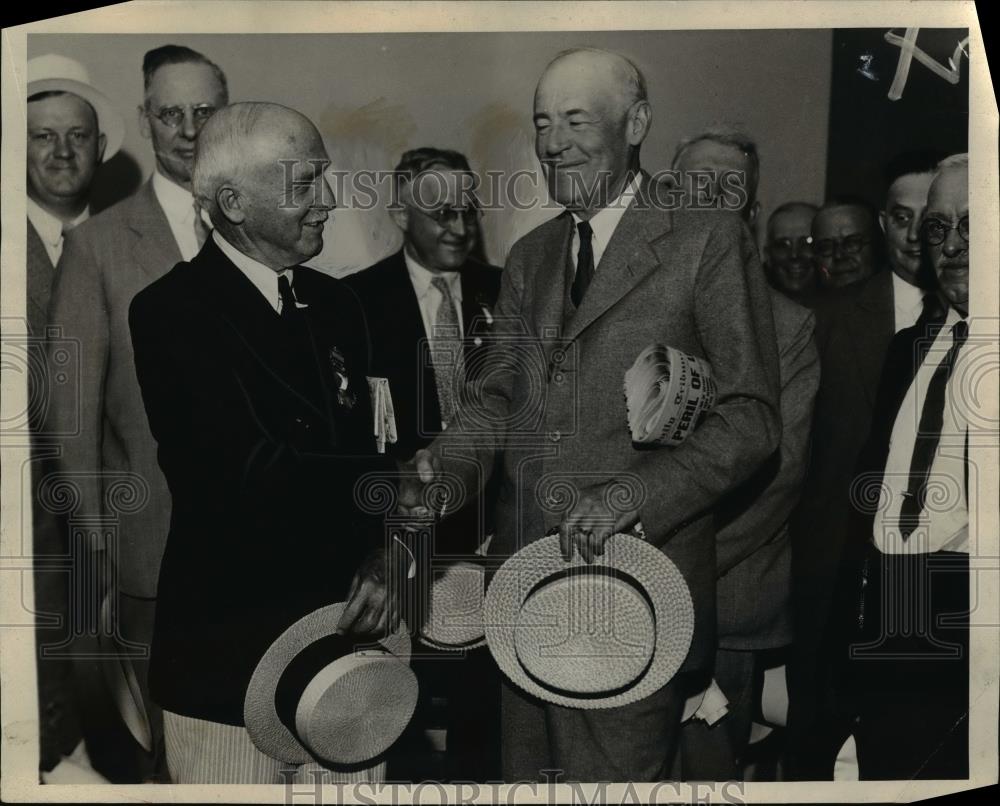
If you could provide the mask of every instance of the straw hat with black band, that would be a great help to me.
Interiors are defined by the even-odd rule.
[[[272,758],[294,764],[316,761],[328,766],[350,766],[364,764],[384,753],[402,733],[413,714],[418,694],[417,679],[409,666],[410,640],[403,622],[395,632],[376,641],[339,634],[336,628],[346,603],[341,602],[317,610],[293,624],[275,640],[256,666],[245,695],[244,712],[245,726],[257,748]]]
[[[117,153],[123,143],[125,131],[123,119],[109,98],[91,84],[86,68],[76,60],[57,54],[46,54],[30,59],[27,64],[27,76],[26,97],[47,92],[67,92],[78,96],[90,104],[96,114],[99,131],[105,135],[106,143],[103,159],[104,163]]]

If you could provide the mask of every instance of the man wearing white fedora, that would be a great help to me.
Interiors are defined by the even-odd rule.
[[[169,523],[169,490],[156,461],[156,447],[149,431],[136,378],[127,322],[128,306],[138,291],[196,252],[209,229],[196,211],[190,183],[197,135],[207,119],[228,102],[227,80],[221,69],[204,55],[183,46],[165,45],[145,53],[142,66],[144,97],[138,114],[141,133],[150,140],[157,163],[151,178],[133,195],[93,217],[68,235],[59,263],[47,322],[80,344],[80,365],[69,368],[67,382],[53,388],[48,420],[53,433],[72,435],[61,439],[58,466],[77,486],[79,503],[71,518],[98,524],[91,547],[95,564],[108,570],[107,614],[124,650],[123,670],[113,662],[106,665],[124,723],[135,740],[127,752],[135,761],[121,765],[120,782],[139,782],[163,773],[162,721],[147,692],[148,649],[152,634],[158,572]],[[95,610],[104,602],[89,602]],[[125,496],[109,494],[115,488]]]
[[[456,423],[415,459],[423,482],[446,470],[476,490],[478,472],[488,479],[499,455],[502,470],[493,554],[511,555],[559,526],[563,554],[569,564],[599,558],[611,536],[641,522],[647,541],[668,556],[690,593],[694,618],[690,647],[674,677],[639,700],[595,708],[560,705],[508,684],[503,691],[501,727],[504,780],[541,779],[548,769],[571,781],[656,781],[669,777],[684,705],[696,674],[709,672],[715,652],[716,561],[713,508],[776,449],[780,435],[777,352],[767,287],[749,231],[736,213],[679,206],[674,195],[639,170],[639,150],[653,118],[644,78],[632,61],[605,51],[582,49],[559,54],[545,69],[534,96],[535,148],[552,195],[567,211],[522,237],[509,254],[494,319],[495,347],[483,374],[488,380],[460,406]],[[709,363],[716,386],[715,406],[679,445],[652,449],[632,444],[622,392],[624,375],[650,343],[664,344]],[[593,658],[568,658],[567,671]],[[418,491],[409,489],[403,499],[412,505]]]
[[[56,266],[63,248],[64,234],[88,218],[90,189],[99,165],[119,151],[124,132],[123,121],[107,97],[92,85],[84,65],[58,54],[48,54],[31,58],[27,64],[27,143],[27,226],[26,305],[30,352],[34,351],[36,366],[44,362],[45,325]],[[40,716],[40,769],[48,773],[79,744],[82,736],[71,662],[65,657],[42,654],[45,648],[61,647],[63,653],[72,637],[65,633],[70,622],[68,578],[63,571],[47,572],[39,570],[35,575],[35,611],[38,615],[38,673]],[[47,437],[41,432],[44,389],[37,387],[37,373],[30,373],[29,390],[32,418],[33,542],[33,554],[42,561],[35,568],[42,569],[44,558],[63,557],[69,553],[67,536],[55,514],[40,503],[37,490],[48,469],[44,445]],[[54,618],[58,617],[58,626],[44,626]]]

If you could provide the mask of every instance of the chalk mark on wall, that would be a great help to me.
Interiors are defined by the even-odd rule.
[[[885,41],[900,48],[900,55],[895,75],[888,93],[888,99],[895,101],[901,99],[908,76],[912,60],[915,59],[950,84],[957,85],[961,77],[961,59],[963,55],[968,59],[969,55],[965,48],[969,40],[968,35],[958,42],[952,55],[948,60],[949,67],[945,67],[918,47],[916,41],[920,28],[907,28],[903,38],[896,34],[891,29],[884,34]]]

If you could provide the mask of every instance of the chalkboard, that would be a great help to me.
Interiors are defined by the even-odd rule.
[[[884,167],[892,158],[905,151],[937,150],[949,154],[968,150],[969,94],[968,66],[969,52],[967,29],[894,29],[838,29],[834,30],[826,197],[858,195],[879,207],[884,197]]]

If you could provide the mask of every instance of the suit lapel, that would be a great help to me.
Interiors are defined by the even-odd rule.
[[[860,293],[857,307],[851,308],[848,316],[847,327],[856,348],[855,352],[864,393],[870,406],[874,403],[888,345],[894,334],[894,307],[891,272],[883,271],[870,281]]]
[[[587,327],[613,306],[661,264],[650,245],[670,230],[670,219],[658,208],[650,203],[646,195],[649,179],[645,175],[633,203],[624,213],[615,230],[596,269],[594,277],[580,306],[569,322],[565,334],[566,339],[574,339]]]
[[[128,225],[136,237],[133,247],[133,257],[136,265],[152,280],[157,279],[183,260],[165,213],[156,198],[151,179],[135,195],[127,220]]]
[[[28,299],[40,309],[43,314],[47,313],[51,291],[55,275],[55,268],[52,264],[43,242],[29,219],[27,223],[27,264],[26,286]]]
[[[553,221],[554,235],[545,241],[537,265],[532,292],[533,306],[533,324],[535,334],[543,336],[554,328],[562,330],[564,301],[566,293],[566,267],[572,242],[573,221],[571,213],[565,212]]]

